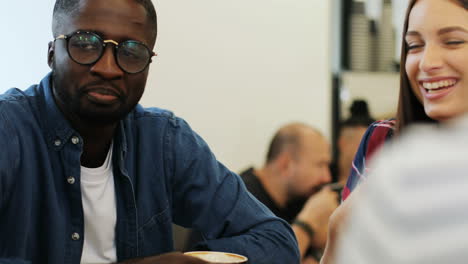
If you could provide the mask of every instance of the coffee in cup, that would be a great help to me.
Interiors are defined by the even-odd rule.
[[[224,252],[208,251],[193,251],[189,252],[185,252],[184,254],[199,258],[214,264],[236,264],[247,263],[248,258],[244,256],[236,254]]]

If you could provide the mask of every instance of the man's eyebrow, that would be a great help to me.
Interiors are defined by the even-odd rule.
[[[443,28],[439,30],[438,31],[438,35],[440,35],[456,31],[460,31],[466,33],[468,33],[468,30],[460,26],[451,26],[453,27],[449,27]]]
[[[104,38],[104,36],[103,32],[96,30],[88,28],[81,28],[77,30],[74,31],[77,32],[75,31],[86,32],[91,32],[96,34],[103,38]]]

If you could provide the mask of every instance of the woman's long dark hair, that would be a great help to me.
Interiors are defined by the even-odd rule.
[[[424,122],[427,123],[433,123],[438,121],[432,119],[425,113],[424,108],[421,102],[419,102],[412,90],[406,71],[407,48],[408,49],[405,39],[405,36],[408,29],[409,17],[411,11],[413,7],[418,0],[410,0],[405,17],[403,36],[400,65],[400,90],[397,114],[397,131],[401,131],[406,127],[411,124]],[[468,0],[452,0],[457,2],[466,9],[468,9]]]

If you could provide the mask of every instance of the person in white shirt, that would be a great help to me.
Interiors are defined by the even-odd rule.
[[[446,127],[416,127],[387,146],[376,158],[373,163],[374,173],[356,194],[349,220],[340,239],[337,254],[337,264],[357,263],[362,264],[378,263],[383,264],[434,264],[443,263],[460,264],[465,263],[468,258],[466,247],[468,243],[468,176],[468,117]]]

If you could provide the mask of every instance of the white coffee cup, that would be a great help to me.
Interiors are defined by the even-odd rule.
[[[224,252],[210,251],[193,251],[189,252],[185,252],[184,254],[199,258],[214,264],[236,264],[247,263],[248,258],[244,256],[236,254]]]

